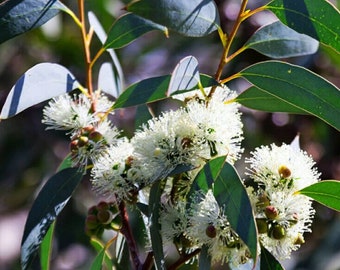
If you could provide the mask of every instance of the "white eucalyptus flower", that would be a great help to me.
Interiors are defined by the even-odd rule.
[[[252,153],[252,157],[245,161],[250,164],[248,174],[254,182],[254,188],[247,188],[248,193],[252,203],[260,235],[260,241],[270,252],[279,259],[289,258],[292,251],[298,249],[303,242],[303,232],[311,232],[310,227],[315,211],[312,207],[312,202],[308,197],[294,193],[303,188],[319,181],[319,174],[314,167],[314,162],[307,153],[292,145],[287,145],[277,146],[273,144],[272,145],[259,147]]]

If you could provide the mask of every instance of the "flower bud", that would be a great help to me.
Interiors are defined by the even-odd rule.
[[[103,137],[103,136],[100,132],[96,131],[92,131],[89,135],[89,139],[95,142],[99,142]]]
[[[278,224],[273,224],[269,230],[268,232],[268,236],[274,239],[279,240],[284,238],[286,234],[286,230],[285,229],[282,225]]]
[[[215,225],[210,224],[212,225],[208,225],[208,227],[206,229],[206,235],[210,238],[215,238],[217,234],[216,229],[214,226]]]
[[[76,139],[74,140],[72,140],[70,144],[70,150],[72,153],[76,153],[78,150],[78,140]]]
[[[107,203],[108,202],[102,201],[98,203],[96,207],[98,211],[103,210],[108,210],[109,208],[109,204]]]
[[[257,201],[256,206],[261,207],[265,207],[269,205],[270,205],[270,201],[268,197],[265,193],[263,193],[259,195],[257,199],[258,199],[258,203]]]
[[[265,211],[264,209],[265,214],[268,219],[276,219],[279,213],[276,207],[275,207],[271,205],[267,206],[266,205]]]
[[[266,219],[262,218],[257,218],[256,220],[257,230],[258,228],[258,233],[263,234],[261,233],[266,233],[268,230],[268,225],[266,221]]]
[[[81,147],[86,146],[84,145],[88,144],[89,140],[89,138],[85,136],[80,136],[78,140],[78,146]]]
[[[90,229],[94,229],[99,225],[98,222],[97,217],[94,215],[88,215],[85,222],[87,228]]]
[[[280,177],[284,178],[288,178],[291,174],[291,172],[289,168],[284,165],[281,165],[278,170],[278,172],[280,176]]]
[[[303,236],[303,234],[302,236],[299,232],[294,242],[294,245],[300,245],[305,243]]]

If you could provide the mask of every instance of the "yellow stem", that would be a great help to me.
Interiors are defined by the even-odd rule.
[[[238,16],[235,22],[231,32],[225,44],[223,52],[217,70],[215,74],[215,80],[219,82],[221,77],[224,66],[227,64],[227,59],[229,62],[228,56],[231,46],[231,45],[242,22],[248,0],[243,0],[239,11]],[[213,86],[208,96],[209,99],[213,94],[216,88],[216,85],[214,88]]]

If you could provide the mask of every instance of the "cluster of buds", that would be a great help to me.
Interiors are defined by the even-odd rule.
[[[94,126],[90,125],[83,128],[77,133],[72,136],[70,145],[70,149],[72,154],[77,154],[79,149],[80,148],[85,147],[89,147],[94,143],[98,143],[101,139],[102,141],[103,137],[101,133],[97,131],[96,130]]]
[[[101,202],[96,205],[91,207],[88,212],[85,224],[85,232],[90,236],[95,236],[100,237],[105,229],[119,231],[121,228],[122,222],[121,217],[116,204],[104,202]]]

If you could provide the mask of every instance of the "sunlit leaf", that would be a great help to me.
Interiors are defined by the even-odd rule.
[[[252,109],[270,112],[284,112],[298,114],[306,114],[306,112],[291,104],[290,104],[284,100],[277,97],[254,86],[252,86],[241,93],[235,100],[244,106]]]
[[[187,36],[204,36],[216,30],[219,25],[219,17],[217,8],[213,0],[192,0],[188,1],[178,0],[141,0],[139,1],[134,1],[127,6],[127,10],[132,12],[147,19],[154,21],[155,23],[163,25],[174,31],[175,31]]]
[[[263,270],[284,270],[284,269],[280,263],[267,249],[262,246],[261,247],[261,252],[260,265],[260,269]]]
[[[56,15],[57,15],[59,11],[67,9],[60,1],[54,0],[10,0],[6,1],[2,1],[0,5],[0,43],[1,43],[16,36],[38,27],[45,23]]]
[[[234,167],[226,162],[222,168],[214,183],[214,187],[213,189],[214,195],[218,203],[224,210],[225,215],[226,215],[231,226],[237,233],[243,241],[248,247],[252,257],[256,262],[258,245],[257,236],[257,230],[252,208],[250,201],[243,183]]]
[[[117,83],[115,73],[111,64],[111,63],[106,62],[101,65],[101,66],[99,70],[98,79],[98,89],[116,98],[118,97],[120,91],[117,88]]]
[[[104,44],[104,48],[115,48],[113,49],[121,48],[127,45],[135,40],[141,36],[151,31],[158,30],[162,31],[167,36],[168,31],[166,27],[155,23],[151,21],[138,16],[132,13],[127,13],[118,18],[112,26],[108,34],[108,36]]]
[[[13,116],[26,109],[41,102],[71,91],[78,88],[79,84],[69,70],[60,65],[51,63],[42,63],[34,66],[23,74],[13,87],[7,97],[1,112],[1,118],[4,119]]]
[[[311,198],[326,206],[335,210],[340,211],[340,181],[332,180],[324,180],[322,181],[306,187],[303,189],[297,192],[298,194],[302,194]]]
[[[318,48],[318,41],[306,35],[297,33],[297,32],[278,21],[275,22],[270,24],[262,27],[255,32],[247,42],[245,45],[246,48],[250,48],[255,50],[269,57],[274,58],[282,58],[306,55],[315,53]]]
[[[286,25],[300,33],[303,33],[331,47],[340,53],[340,13],[329,1],[323,0],[301,0],[297,1],[287,0],[273,0],[265,7],[270,10]]]
[[[23,269],[27,269],[49,228],[66,204],[82,178],[83,174],[75,168],[67,168],[57,173],[49,179],[40,192],[33,204],[26,221],[21,248],[21,260]]]
[[[277,61],[266,61],[249,66],[240,72],[240,75],[258,88],[299,109],[318,117],[330,125],[340,130],[340,90],[334,85],[320,76],[304,68],[299,66]]]
[[[91,244],[95,249],[98,253],[94,261],[93,262],[91,267],[93,266],[94,268],[92,269],[102,269],[102,265],[105,264],[107,268],[108,269],[112,269],[113,265],[111,260],[112,260],[107,250],[105,250],[105,246],[102,242],[95,238],[91,238],[90,240]],[[96,268],[99,264],[100,266],[98,267],[100,268]],[[100,264],[100,260],[103,263],[101,264]],[[103,258],[100,257],[103,256]],[[103,251],[104,249],[104,253]]]
[[[155,264],[157,268],[157,270],[161,270],[166,269],[164,257],[163,248],[162,238],[160,232],[161,228],[159,223],[160,213],[160,208],[161,206],[160,201],[162,193],[164,189],[164,181],[156,181],[151,188],[149,202],[149,213],[152,213],[150,220],[151,221],[150,228],[150,233],[153,253],[154,253]]]
[[[136,83],[130,86],[119,96],[114,105],[114,108],[120,108],[139,105],[156,101],[167,98],[169,96],[167,95],[171,76],[169,75],[164,75],[164,76],[149,78]],[[203,87],[208,87],[214,85],[216,85],[216,81],[211,77],[207,75],[200,74],[200,80]],[[188,91],[198,89],[198,86],[195,86],[191,89],[182,89],[180,90]],[[172,93],[173,95],[177,93]]]
[[[44,270],[49,270],[50,268],[50,263],[52,250],[53,236],[55,225],[55,220],[51,225],[42,242],[41,245],[40,250],[41,248],[40,257],[40,261],[41,269]]]
[[[200,76],[198,68],[198,62],[196,58],[192,56],[188,56],[188,57],[183,58],[177,65],[172,73],[168,89],[168,93],[166,94],[170,95],[175,92],[181,90],[188,90],[192,89],[196,87],[196,89],[199,82],[200,84]]]
[[[110,54],[113,62],[113,70],[111,65],[109,68],[105,62],[100,70],[98,81],[98,87],[107,93],[117,98],[122,91],[124,78],[122,68],[119,61],[118,57],[113,49],[109,48],[105,50]],[[97,36],[101,43],[104,44],[107,38],[106,33],[101,24],[93,12],[88,12],[88,19],[90,24]],[[114,83],[111,86],[110,83]]]

